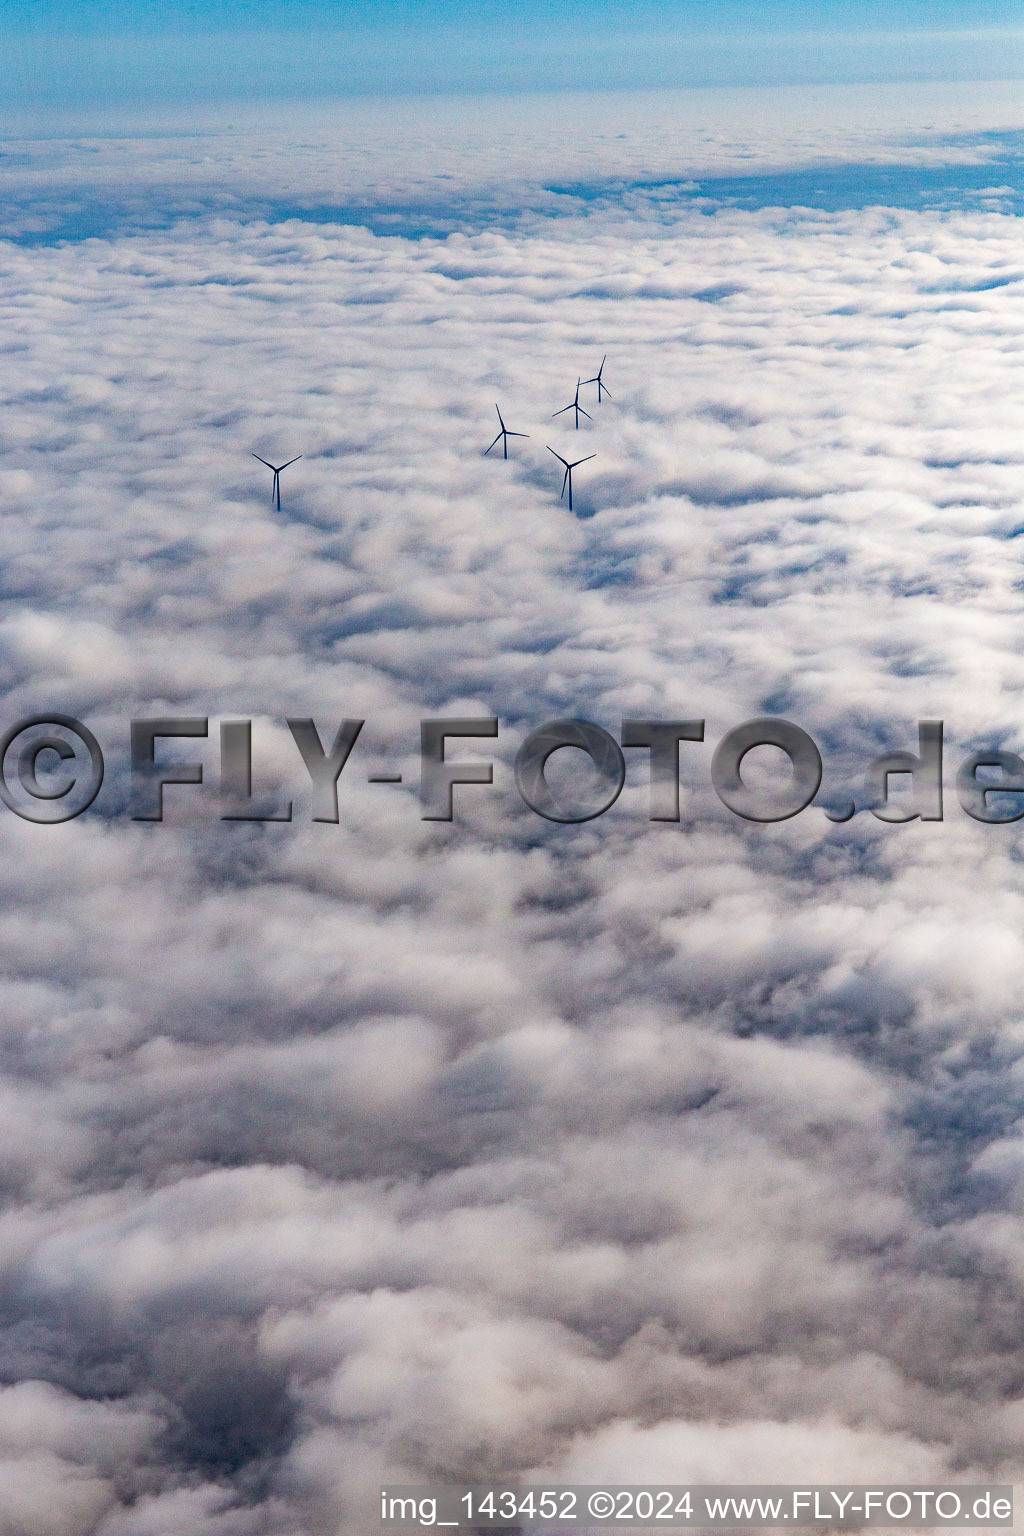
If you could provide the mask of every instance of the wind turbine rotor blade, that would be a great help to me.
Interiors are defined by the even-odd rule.
[[[489,454],[493,448],[502,438],[504,434],[500,432],[486,450],[484,450],[484,455]]]
[[[560,501],[564,495],[566,490],[566,486],[570,479],[570,468],[567,467],[563,478],[563,482],[560,494]]]
[[[505,425],[499,408],[496,402],[495,407],[499,421],[503,430]]]
[[[252,453],[252,456],[256,458],[267,467],[272,469],[276,473],[273,466],[267,461],[261,458],[258,454]]]
[[[565,466],[567,463],[564,458],[548,445],[545,445],[550,452]]]
[[[509,431],[505,433],[507,436],[527,438],[529,437],[529,434],[525,434],[520,432]]]
[[[304,456],[299,455],[279,467],[278,474],[285,468],[298,461]]]
[[[580,413],[592,421],[593,417],[581,406],[578,409]]]
[[[580,460],[573,463],[570,467],[574,468],[585,462],[587,462],[596,457],[596,454],[591,454]]]
[[[562,414],[569,410],[574,408],[575,401],[560,410],[553,413],[552,419],[558,415]]]

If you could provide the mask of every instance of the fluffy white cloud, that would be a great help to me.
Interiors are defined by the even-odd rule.
[[[126,1536],[363,1533],[380,1477],[792,1478],[1013,1477],[1020,1472],[1019,1014],[1024,888],[1015,827],[978,828],[951,801],[944,824],[828,823],[819,806],[772,828],[739,822],[712,793],[709,756],[722,731],[755,713],[787,714],[817,736],[837,796],[880,750],[914,746],[918,718],[945,718],[952,743],[1021,743],[1019,225],[1000,211],[708,209],[637,190],[540,212],[441,240],[400,238],[339,224],[210,216],[208,191],[262,175],[251,141],[212,140],[199,216],[161,230],[0,251],[7,380],[0,419],[5,722],[51,707],[89,720],[108,749],[109,780],[93,812],[63,828],[0,819],[2,1011],[0,1285],[0,1478],[17,1530]],[[617,729],[621,716],[707,717],[707,743],[682,745],[682,824],[649,824],[641,753],[619,804],[596,823],[557,828],[522,807],[508,764],[529,728],[568,713]],[[186,743],[213,783],[168,791],[166,825],[131,823],[125,809],[128,718],[169,713],[252,718],[260,780],[296,804],[291,826],[218,822],[215,739]],[[421,822],[415,792],[421,716],[497,713],[494,787],[458,789],[454,825]],[[312,713],[326,737],[344,715],[368,721],[341,781],[341,826],[311,825],[306,777],[283,720]],[[383,146],[268,148],[266,198],[283,199],[282,166],[342,166],[385,215],[405,195],[397,129]],[[154,222],[182,150],[110,141],[97,150],[103,186],[132,177]],[[989,139],[907,149],[863,121],[822,138],[836,177],[872,137],[876,158],[985,159]],[[61,149],[28,148],[11,173],[17,198],[57,206]],[[470,131],[453,145],[452,222],[496,169]],[[552,414],[607,353],[611,396],[577,432]],[[597,458],[580,471],[570,516],[546,444]],[[679,176],[705,171],[690,107],[670,160]],[[624,152],[575,137],[577,159],[621,179]],[[766,147],[741,124],[731,147],[717,124],[718,169]],[[495,400],[526,441],[487,459]],[[288,459],[280,516],[253,452]],[[776,136],[775,162],[802,163],[801,143]],[[544,125],[517,140],[521,178]]]

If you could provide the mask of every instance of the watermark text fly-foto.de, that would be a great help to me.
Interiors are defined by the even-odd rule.
[[[465,1487],[390,1486],[380,1489],[379,1526],[388,1529],[429,1529],[441,1527],[471,1531],[593,1531],[595,1527],[656,1529],[695,1528],[716,1530],[793,1529],[854,1530],[868,1528],[934,1529],[944,1527],[987,1529],[1013,1526],[1013,1490],[1011,1485],[904,1486],[836,1485],[628,1485],[609,1483],[593,1485],[518,1487],[506,1485]]]
[[[785,821],[816,805],[831,822],[847,822],[860,810],[888,823],[943,821],[943,721],[920,720],[915,745],[887,751],[868,763],[856,787],[822,794],[823,761],[814,739],[793,721],[761,716],[736,725],[717,742],[709,767],[710,784],[724,808],[747,822],[766,824]],[[558,719],[534,728],[518,748],[512,769],[516,793],[526,808],[549,822],[571,824],[592,821],[611,810],[627,781],[627,758],[646,761],[649,789],[648,818],[653,822],[679,822],[681,754],[706,741],[703,719],[624,719],[616,736],[600,725],[583,719]],[[177,716],[131,720],[129,734],[131,820],[161,823],[168,788],[182,786],[213,788],[221,821],[291,822],[292,801],[269,804],[266,796],[253,794],[252,720],[245,718],[219,720],[219,780],[207,786],[202,761],[181,760],[182,744],[212,735],[208,716]],[[20,818],[42,825],[75,820],[95,802],[104,781],[104,753],[93,731],[74,717],[50,711],[15,721],[0,739],[0,800]],[[420,722],[418,791],[422,821],[452,822],[464,797],[494,783],[494,759],[486,747],[502,730],[497,717],[431,718]],[[327,732],[311,717],[285,721],[309,787],[311,820],[322,823],[339,823],[339,791],[360,774],[358,744],[365,720],[347,717]],[[955,790],[960,809],[975,821],[997,825],[1024,818],[1024,757],[995,747],[970,752],[956,767]],[[780,781],[765,785],[742,775],[750,754],[768,746],[788,763]],[[568,784],[551,772],[553,759],[566,749],[589,760],[589,774]],[[362,772],[365,783],[402,784],[403,774]],[[475,759],[460,760],[469,744]]]

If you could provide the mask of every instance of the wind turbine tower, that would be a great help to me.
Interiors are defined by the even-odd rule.
[[[606,386],[604,386],[602,381],[603,369],[607,359],[607,354],[602,359],[597,375],[591,379],[582,382],[586,384],[597,384],[598,390],[598,403],[600,404],[605,393],[611,398]]]
[[[281,511],[280,482],[280,476],[283,470],[303,457],[300,455],[280,466],[274,466],[257,454],[251,455],[273,471],[272,506]]]
[[[581,464],[595,458],[595,454],[589,455],[580,460],[571,462],[567,461],[547,444],[548,449],[559,461],[565,468],[560,496],[560,501],[568,489],[568,509],[571,513],[573,509],[572,482],[572,471]]]
[[[577,431],[579,427],[579,418],[582,413],[588,420],[592,420],[592,418],[579,403],[579,393],[582,380],[578,378],[574,400],[572,403],[553,414],[553,419],[559,415],[571,410],[575,412],[575,427]]]
[[[501,440],[503,448],[503,459],[508,459],[507,441],[509,437],[519,437],[528,438],[529,434],[510,431],[505,426],[499,407],[495,403],[495,407],[500,425],[500,431],[489,447],[484,452],[485,457]]]

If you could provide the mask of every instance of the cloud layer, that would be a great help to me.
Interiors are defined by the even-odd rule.
[[[0,819],[3,987],[0,1500],[11,1536],[355,1536],[371,1530],[379,1480],[526,1476],[714,1481],[1014,1477],[1020,1474],[1023,878],[1016,828],[978,828],[952,802],[944,824],[829,823],[819,809],[762,829],[730,816],[709,787],[710,751],[727,728],[756,713],[786,714],[816,735],[838,794],[879,751],[913,746],[918,718],[944,718],[955,750],[996,742],[1021,751],[1020,229],[998,194],[955,212],[666,206],[659,191],[635,188],[543,211],[472,233],[410,240],[341,224],[210,213],[111,238],[1,248],[6,391],[0,416],[5,723],[49,707],[88,719],[108,749],[110,776],[94,812],[61,829]],[[683,745],[681,824],[650,825],[642,753],[613,812],[580,828],[542,823],[515,796],[509,762],[528,730],[559,715],[706,717],[707,743]],[[126,819],[127,720],[161,713],[253,718],[260,784],[295,801],[291,826],[221,824],[212,787],[171,789],[162,827]],[[494,787],[461,789],[453,825],[421,822],[415,790],[422,715],[499,715]],[[340,826],[316,825],[285,716],[368,721],[342,781]],[[607,352],[611,396],[576,433],[554,413]],[[487,179],[470,135],[451,147],[453,221]],[[400,206],[407,166],[364,143],[383,212]],[[28,146],[14,196],[61,199],[61,177]],[[484,458],[497,402],[526,440],[507,462]],[[587,464],[569,515],[546,443]],[[282,515],[251,453],[303,459],[284,475]],[[237,190],[239,148],[229,139],[203,176]],[[138,192],[158,222],[167,175],[149,170]],[[145,165],[143,142],[97,151],[105,164]],[[285,197],[282,147],[268,150],[267,195]],[[672,163],[692,177],[702,152],[694,134]],[[314,145],[317,175],[354,157]],[[214,743],[188,743],[217,778]],[[613,147],[602,181],[625,178]],[[981,139],[945,152],[984,157]]]

